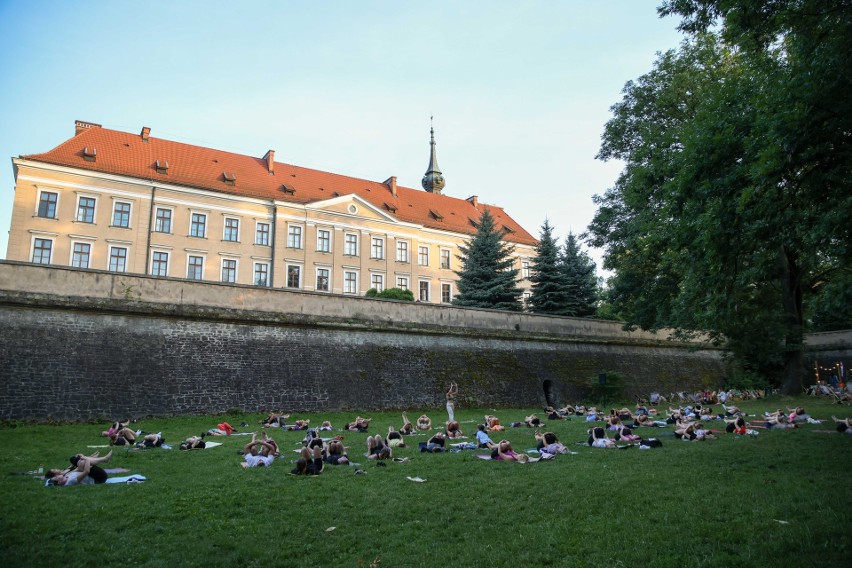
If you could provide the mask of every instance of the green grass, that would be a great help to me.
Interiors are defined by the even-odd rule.
[[[424,566],[768,566],[791,562],[798,566],[843,566],[850,557],[852,435],[812,433],[813,429],[834,429],[833,423],[780,432],[762,430],[757,438],[722,435],[719,440],[691,444],[673,439],[671,429],[639,430],[642,435],[662,438],[665,447],[653,450],[602,450],[572,445],[586,438],[587,423],[577,418],[547,425],[578,455],[564,455],[551,462],[520,464],[477,460],[471,451],[449,454],[420,454],[415,445],[426,437],[409,438],[411,447],[395,451],[414,460],[381,468],[363,458],[365,434],[345,433],[345,441],[368,475],[353,475],[354,467],[330,467],[318,478],[288,476],[302,433],[274,433],[287,457],[268,469],[242,469],[237,451],[246,437],[218,438],[222,447],[194,452],[116,449],[110,465],[145,475],[150,481],[136,485],[47,488],[29,476],[0,475],[0,563],[4,566],[52,566],[67,562],[99,566]],[[105,442],[98,434],[107,424],[35,425],[20,424],[0,429],[0,449],[9,473],[65,465],[69,455]],[[140,420],[135,426],[148,431],[162,431],[170,443],[200,432],[225,419],[235,425],[244,420],[256,425],[259,415]],[[753,414],[800,402],[816,418],[852,415],[850,409],[814,399],[773,398],[739,405]],[[535,446],[531,429],[510,427],[505,435],[518,450]],[[401,426],[399,413],[374,413],[371,432],[385,432],[388,425]],[[355,414],[304,415],[316,423],[327,417],[339,428]],[[522,418],[533,409],[497,410],[503,424]],[[460,409],[458,419],[480,421],[488,409]],[[446,415],[437,409],[429,412],[436,423]],[[472,435],[475,424],[462,422],[463,429]],[[409,482],[405,476],[426,478],[426,483]]]

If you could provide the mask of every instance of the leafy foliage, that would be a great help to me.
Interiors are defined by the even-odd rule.
[[[365,293],[365,297],[371,298],[388,299],[407,301],[414,301],[414,296],[412,291],[407,289],[405,290],[398,288],[391,288],[385,289],[381,292],[378,292],[375,288],[371,288]]]
[[[669,326],[687,330],[704,329],[717,339],[725,339],[744,368],[779,378],[787,392],[798,392],[802,376],[802,336],[806,326],[806,302],[821,292],[826,299],[839,297],[827,283],[849,279],[852,158],[852,51],[852,9],[849,2],[672,0],[663,4],[660,13],[683,15],[682,29],[694,35],[677,50],[660,55],[652,71],[624,87],[624,99],[613,107],[613,117],[607,124],[599,159],[623,159],[626,164],[614,187],[595,199],[600,207],[589,229],[594,246],[606,247],[604,267],[617,271],[609,286],[612,309],[633,324],[652,329]],[[708,31],[721,20],[721,32]]]
[[[459,247],[462,254],[457,257],[461,263],[461,270],[455,272],[460,277],[457,284],[459,293],[453,300],[453,305],[517,311],[521,310],[520,297],[523,291],[517,285],[519,269],[513,267],[514,261],[512,254],[515,248],[501,239],[505,235],[496,226],[493,218],[486,208],[477,224],[477,233],[463,245]]]

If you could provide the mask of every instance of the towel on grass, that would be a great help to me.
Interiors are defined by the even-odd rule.
[[[148,479],[142,475],[134,474],[129,476],[121,477],[108,478],[105,484],[112,484],[135,483],[139,483],[143,482]]]
[[[497,460],[492,458],[490,454],[476,454],[477,458],[490,461],[517,461],[515,460]],[[541,457],[535,458],[531,457],[525,462],[516,462],[519,463],[534,463],[543,459],[552,459],[554,456],[551,455],[549,458],[545,458]]]
[[[216,442],[205,442],[205,448],[203,449],[208,449],[220,446],[222,445],[222,443]]]

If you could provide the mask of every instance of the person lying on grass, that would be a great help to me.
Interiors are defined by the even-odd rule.
[[[833,421],[837,424],[836,428],[838,432],[843,433],[847,433],[852,434],[852,419],[848,418],[844,419],[839,419],[832,415]]]
[[[499,420],[496,416],[492,415],[485,415],[485,421],[487,428],[489,432],[500,432],[505,431],[505,427],[501,425]]]
[[[605,418],[606,428],[608,430],[614,431],[619,429],[622,425],[621,420],[618,415],[610,414]]]
[[[324,420],[321,424],[321,426],[317,429],[320,431],[331,431],[333,430],[331,422],[327,420]]]
[[[615,441],[608,438],[605,429],[602,427],[596,427],[589,430],[588,431],[589,436],[588,445],[592,447],[606,449],[617,448]]]
[[[271,466],[274,460],[274,454],[277,450],[276,446],[266,441],[256,440],[256,434],[253,433],[251,441],[245,445],[242,451],[245,461],[249,467],[267,467]]]
[[[640,440],[640,436],[634,434],[632,430],[628,427],[623,424],[621,424],[614,436],[614,440],[621,442],[635,442]]]
[[[282,413],[271,412],[259,422],[264,428],[273,427],[283,427],[285,419],[289,418],[289,414],[286,415]]]
[[[109,437],[110,445],[121,446],[130,446],[135,444],[136,440],[136,433],[126,426],[117,430]]]
[[[464,434],[460,428],[459,421],[454,420],[447,422],[446,427],[446,437],[455,439],[465,438]]]
[[[483,424],[479,424],[477,428],[478,428],[476,435],[478,446],[480,449],[487,448],[491,449],[495,447],[495,444],[488,435],[486,431],[486,426]]]
[[[161,433],[150,433],[152,434],[147,434],[139,441],[134,445],[138,448],[148,448],[161,447],[165,441],[165,440]]]
[[[728,405],[722,404],[723,410],[725,411],[724,415],[727,417],[731,417],[744,416],[744,413],[737,406],[733,405]]]
[[[744,418],[740,416],[732,420],[725,420],[726,424],[726,428],[725,429],[727,433],[733,433],[739,435],[743,435],[747,434],[747,426]]]
[[[377,434],[377,435],[367,438],[367,444],[368,452],[367,459],[374,460],[386,460],[392,458],[392,449],[381,436]]]
[[[552,432],[543,432],[545,433],[536,432],[534,436],[537,442],[537,448],[541,453],[552,454],[552,455],[569,452],[566,447],[562,444],[557,436]]]
[[[528,460],[528,456],[525,454],[519,454],[514,451],[511,444],[508,440],[501,440],[492,451],[491,456],[493,460],[512,461],[519,461],[524,462]]]
[[[387,435],[386,440],[387,445],[392,448],[401,447],[405,447],[405,445],[401,432],[395,430],[393,426],[389,426]]]
[[[414,428],[407,415],[407,412],[404,411],[402,414],[403,424],[400,431],[403,435],[410,435],[414,433]]]
[[[765,424],[768,429],[776,429],[780,430],[787,429],[793,429],[797,427],[796,423],[791,421],[787,415],[783,413],[776,415],[772,415],[766,420]]]
[[[364,433],[368,432],[369,424],[372,419],[363,418],[358,415],[354,421],[345,425],[343,429],[350,431],[355,431]]]
[[[610,415],[613,415],[619,418],[620,421],[624,421],[631,420],[635,418],[634,414],[633,414],[628,408],[624,407],[620,409],[610,409]]]
[[[212,428],[208,430],[207,435],[216,436],[230,436],[234,432],[236,432],[236,429],[226,422],[217,424],[216,428]]]
[[[418,418],[417,423],[417,429],[422,431],[425,430],[431,430],[432,426],[432,421],[427,415],[423,414]]]
[[[542,425],[541,420],[534,414],[525,417],[524,422],[527,427],[534,428],[540,427]]]
[[[207,446],[202,436],[191,436],[184,441],[180,443],[179,448],[180,450],[203,449]]]
[[[300,458],[297,460],[295,469],[290,472],[295,475],[318,475],[323,472],[324,466],[322,451],[320,447],[316,446],[311,450],[307,448],[302,448]]]
[[[443,452],[446,448],[446,435],[442,432],[436,432],[426,443],[422,450],[428,452]]]
[[[129,427],[131,420],[129,419],[125,421],[117,421],[112,424],[107,430],[102,432],[100,436],[106,437],[110,437],[122,429]]]
[[[99,464],[108,462],[112,455],[112,450],[105,457],[100,457],[97,451],[88,457],[82,454],[77,454],[70,458],[71,466],[64,470],[56,469],[50,469],[44,474],[48,485],[66,486],[82,484],[101,484],[105,483],[108,477],[106,471],[101,468]]]
[[[349,459],[346,450],[346,448],[340,440],[332,440],[325,447],[323,460],[331,465],[349,465]]]

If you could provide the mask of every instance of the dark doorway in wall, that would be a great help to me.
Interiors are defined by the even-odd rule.
[[[547,406],[557,407],[557,398],[554,392],[554,386],[552,380],[545,380],[542,385]]]

